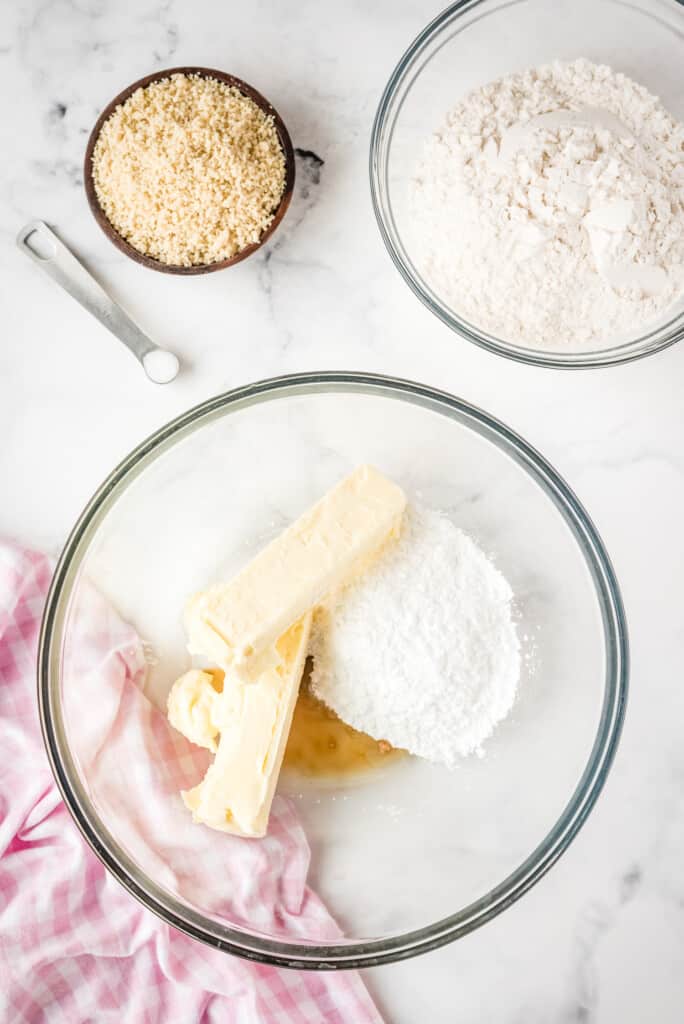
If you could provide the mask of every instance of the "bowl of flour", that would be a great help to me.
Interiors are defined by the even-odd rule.
[[[371,182],[378,223],[393,259],[416,294],[457,333],[496,353],[547,366],[598,366],[624,361],[659,350],[684,336],[684,99],[672,68],[681,63],[684,10],[676,2],[660,4],[658,20],[646,2],[620,9],[604,2],[503,4],[489,0],[473,8],[459,3],[446,10],[407,50],[384,93],[374,127],[371,156]]]

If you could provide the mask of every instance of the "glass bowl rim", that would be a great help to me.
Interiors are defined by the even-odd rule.
[[[595,527],[571,489],[547,461],[514,431],[478,408],[446,392],[403,379],[353,372],[313,372],[285,375],[242,386],[209,399],[174,418],[137,446],[108,476],[86,506],[70,534],[57,563],[44,610],[38,652],[38,702],[44,742],[51,768],[65,803],[86,841],[108,870],[139,901],[168,924],[213,947],[265,964],[300,969],[361,968],[401,960],[436,948],[471,932],[515,902],[544,875],[570,844],[590,812],[607,777],[621,733],[627,696],[629,655],[626,623],[619,587],[608,556]],[[602,618],[606,660],[603,703],[598,729],[586,767],[555,825],[526,859],[497,886],[458,912],[426,926],[386,938],[318,945],[279,941],[213,922],[187,907],[146,878],[140,882],[138,870],[100,820],[85,794],[66,740],[59,699],[61,648],[71,595],[91,539],[102,520],[132,482],[158,456],[201,427],[235,411],[282,398],[347,392],[395,399],[436,412],[472,430],[513,459],[534,480],[563,517],[581,552],[594,583]]]
[[[664,350],[684,338],[684,311],[679,311],[668,321],[651,328],[643,335],[621,344],[585,352],[566,353],[535,349],[504,341],[469,323],[447,307],[419,275],[403,245],[395,222],[388,183],[388,156],[397,120],[409,91],[432,54],[421,63],[425,51],[447,25],[456,21],[470,10],[493,0],[455,0],[421,30],[402,55],[391,74],[381,96],[372,127],[369,150],[369,172],[371,200],[379,232],[393,263],[411,290],[430,311],[456,334],[491,353],[525,364],[556,369],[587,369],[607,367],[634,361]],[[672,0],[672,10],[682,13],[684,0]],[[410,80],[403,94],[398,95],[410,76]],[[525,0],[511,0],[519,4]]]

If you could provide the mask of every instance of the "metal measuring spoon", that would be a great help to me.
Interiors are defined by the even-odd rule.
[[[170,383],[177,375],[180,365],[176,355],[155,345],[111,298],[66,246],[42,220],[34,220],[22,228],[17,237],[17,245],[25,253],[123,343],[142,365],[149,379],[158,384]],[[37,234],[38,238],[35,249],[30,243],[31,237]]]

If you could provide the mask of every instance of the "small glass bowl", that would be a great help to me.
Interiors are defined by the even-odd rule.
[[[98,225],[110,241],[122,252],[140,265],[165,273],[189,276],[213,272],[230,267],[242,261],[260,249],[276,230],[287,212],[292,197],[295,177],[295,160],[291,139],[283,121],[273,106],[253,87],[235,76],[213,69],[195,66],[173,68],[153,73],[138,80],[120,92],[102,111],[89,137],[84,160],[84,186],[89,207]],[[271,222],[257,242],[246,246],[230,258],[210,263],[187,266],[167,264],[138,250],[119,234],[107,217],[100,204],[93,179],[92,170],[93,151],[103,126],[118,106],[123,104],[135,91],[176,74],[181,74],[214,79],[235,88],[250,99],[268,115],[272,117],[285,159],[285,181],[284,190]]]
[[[617,584],[602,542],[576,497],[549,464],[510,429],[456,397],[407,381],[350,373],[294,375],[251,385],[213,398],[177,418],[139,446],[116,468],[91,500],[74,528],[58,563],[45,611],[39,656],[39,701],[47,750],[63,797],[87,841],[115,877],[148,908],[175,927],[217,948],[271,964],[317,969],[368,966],[413,956],[463,936],[503,911],[544,875],[581,827],[602,788],[618,742],[627,694],[628,656],[625,621]],[[341,937],[324,945],[315,935],[291,936],[237,919],[222,875],[187,892],[180,881],[163,877],[163,833],[151,869],[135,850],[136,822],[117,818],[105,791],[79,767],[78,745],[94,674],[83,670],[78,624],[100,593],[133,625],[152,653],[144,692],[162,708],[172,680],[190,666],[180,614],[187,595],[232,572],[353,467],[372,462],[404,488],[408,496],[445,511],[488,552],[513,586],[524,667],[516,706],[485,746],[486,757],[465,759],[454,772],[407,756],[368,776],[337,781],[282,778],[280,789],[291,795],[311,848],[309,881],[341,926]],[[129,765],[123,771],[127,786],[145,766]],[[188,843],[197,828],[187,815]]]
[[[681,87],[681,69],[684,58],[684,5],[673,0],[458,0],[441,13],[416,37],[397,65],[383,93],[374,123],[370,149],[370,178],[373,203],[381,234],[393,261],[410,287],[431,311],[459,335],[492,352],[526,363],[550,367],[587,368],[625,362],[659,351],[684,337],[684,302],[667,311],[661,321],[594,350],[522,347],[479,328],[450,307],[422,276],[412,259],[408,187],[428,135],[439,128],[447,112],[464,94],[502,76],[559,59],[570,60],[581,57],[619,69],[660,97],[665,107],[679,120],[684,120],[684,92]]]

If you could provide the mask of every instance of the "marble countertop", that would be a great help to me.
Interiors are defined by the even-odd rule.
[[[589,509],[613,559],[627,608],[633,656],[632,690],[623,741],[603,795],[579,837],[549,875],[516,905],[468,939],[418,959],[366,972],[368,986],[391,1022],[534,1024],[678,1022],[684,1005],[684,743],[684,689],[680,684],[683,631],[678,583],[684,576],[681,511],[684,506],[683,345],[623,368],[579,373],[538,370],[496,358],[455,337],[409,294],[383,247],[372,214],[367,177],[367,153],[371,122],[383,86],[400,52],[436,11],[426,0],[340,4],[302,2],[284,7],[271,0],[241,5],[213,0],[140,0],[134,5],[105,0],[82,3],[31,0],[4,8],[0,30],[0,68],[7,98],[0,182],[0,257],[2,273],[2,344],[0,348],[1,532],[56,553],[88,497],[115,463],[148,433],[184,409],[219,391],[277,373],[328,368],[386,372],[446,388],[507,422],[552,461]],[[297,195],[275,246],[226,273],[182,280],[146,271],[119,254],[101,234],[87,209],[80,165],[87,135],[101,107],[127,83],[157,67],[191,63],[227,69],[254,84],[277,105],[299,150]],[[15,249],[14,236],[23,223],[38,216],[53,225],[155,340],[179,353],[185,370],[171,387],[152,386],[122,347]]]

